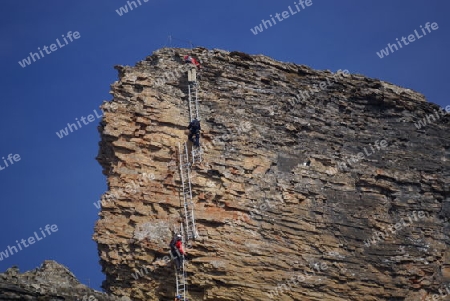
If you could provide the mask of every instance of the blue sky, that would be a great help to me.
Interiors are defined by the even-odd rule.
[[[263,54],[279,60],[334,71],[342,69],[387,81],[423,93],[428,100],[444,107],[450,103],[446,89],[449,69],[450,35],[448,13],[450,2],[433,0],[323,1],[312,0],[312,5],[256,35],[249,31],[271,15],[294,8],[294,0],[251,0],[207,1],[141,0],[141,5],[120,16],[115,11],[128,3],[122,0],[78,1],[31,1],[3,0],[0,21],[1,104],[0,133],[0,158],[13,154],[20,154],[20,160],[0,171],[0,252],[15,244],[15,240],[26,239],[46,225],[56,224],[59,230],[0,262],[0,272],[15,264],[23,271],[37,267],[46,259],[53,259],[69,267],[82,282],[98,289],[104,277],[99,266],[96,245],[91,239],[98,211],[93,204],[106,189],[106,180],[96,159],[99,137],[97,130],[98,118],[60,140],[55,133],[82,116],[100,112],[99,106],[103,100],[110,100],[109,87],[117,78],[117,71],[113,69],[114,64],[132,65],[166,44],[169,34],[179,39],[192,41],[195,46],[243,51],[252,54]],[[436,22],[440,28],[381,59],[375,54],[397,39],[412,34],[427,22]],[[62,35],[67,36],[68,31],[79,31],[80,37],[22,69],[18,62],[45,45],[50,46],[58,37],[63,45]],[[172,46],[189,47],[187,43],[175,40]],[[6,167],[1,158],[0,166]]]

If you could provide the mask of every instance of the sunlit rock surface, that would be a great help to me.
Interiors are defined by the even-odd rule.
[[[423,300],[444,290],[450,276],[448,244],[449,190],[449,118],[433,104],[427,103],[422,94],[381,81],[343,72],[317,71],[301,65],[279,62],[264,56],[197,48],[189,52],[202,61],[203,70],[199,72],[199,107],[202,129],[203,163],[192,167],[192,185],[197,226],[200,237],[188,250],[188,289],[191,300],[282,300]],[[190,50],[165,48],[157,51],[134,67],[116,66],[120,79],[111,86],[112,101],[103,103],[104,118],[99,128],[101,139],[98,158],[108,182],[94,236],[106,278],[104,288],[113,294],[130,296],[133,300],[174,300],[175,280],[172,264],[167,262],[172,227],[182,221],[178,146],[187,140],[188,111],[186,70],[182,58]],[[425,118],[430,122],[418,129],[415,123]]]
[[[127,300],[131,300],[128,298],[119,298],[96,291],[80,283],[72,273],[65,267],[54,261],[46,260],[39,268],[21,273],[17,267],[10,268],[4,273],[0,273],[0,300],[5,301],[11,301],[15,300],[19,301],[28,300],[56,301],[65,300],[69,301],[84,300],[112,301]]]

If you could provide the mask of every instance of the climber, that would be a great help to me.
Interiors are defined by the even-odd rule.
[[[193,142],[196,147],[198,147],[200,146],[199,141],[200,131],[201,129],[200,122],[196,117],[195,119],[191,121],[188,127],[188,128],[190,131],[188,138],[191,142]],[[195,141],[193,138],[194,134],[195,136]]]
[[[183,248],[182,241],[182,237],[179,233],[170,241],[171,256],[176,259],[175,263],[176,263],[177,270],[180,270],[185,253],[186,254]]]
[[[192,63],[192,57],[188,55],[185,55],[184,58],[185,63]]]
[[[194,58],[189,55],[185,55],[184,58],[184,60],[186,64],[190,63],[194,65],[200,70],[201,66],[199,62]]]

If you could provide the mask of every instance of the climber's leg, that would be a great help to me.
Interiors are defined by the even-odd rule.
[[[196,136],[195,139],[196,137],[194,145],[198,147],[199,147],[199,136],[200,136],[198,132],[194,135]]]

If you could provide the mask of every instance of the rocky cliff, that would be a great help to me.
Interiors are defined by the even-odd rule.
[[[104,118],[99,128],[101,139],[98,159],[106,176],[109,190],[103,195],[100,216],[94,234],[106,279],[103,285],[108,292],[138,300],[173,300],[175,285],[174,270],[166,256],[173,226],[182,221],[181,186],[178,162],[179,144],[187,141],[186,128],[189,120],[187,79],[182,58],[188,52],[202,61],[203,68],[199,73],[199,113],[201,117],[203,162],[192,167],[191,178],[199,238],[189,246],[187,269],[190,300],[393,300],[424,300],[434,295],[443,296],[450,277],[450,254],[447,250],[450,207],[449,190],[449,120],[447,112],[430,103],[419,93],[378,80],[346,72],[317,71],[302,65],[279,62],[265,56],[198,48],[192,50],[166,48],[157,51],[134,67],[116,66],[120,79],[111,86],[112,101],[103,102]]]
[[[130,300],[125,297],[120,299],[94,290],[80,283],[72,273],[65,267],[51,260],[46,260],[40,267],[33,270],[21,273],[17,267],[10,268],[4,273],[0,273],[0,300],[5,301],[18,301],[29,300],[52,301],[59,301],[63,300],[72,301],[109,301]]]

